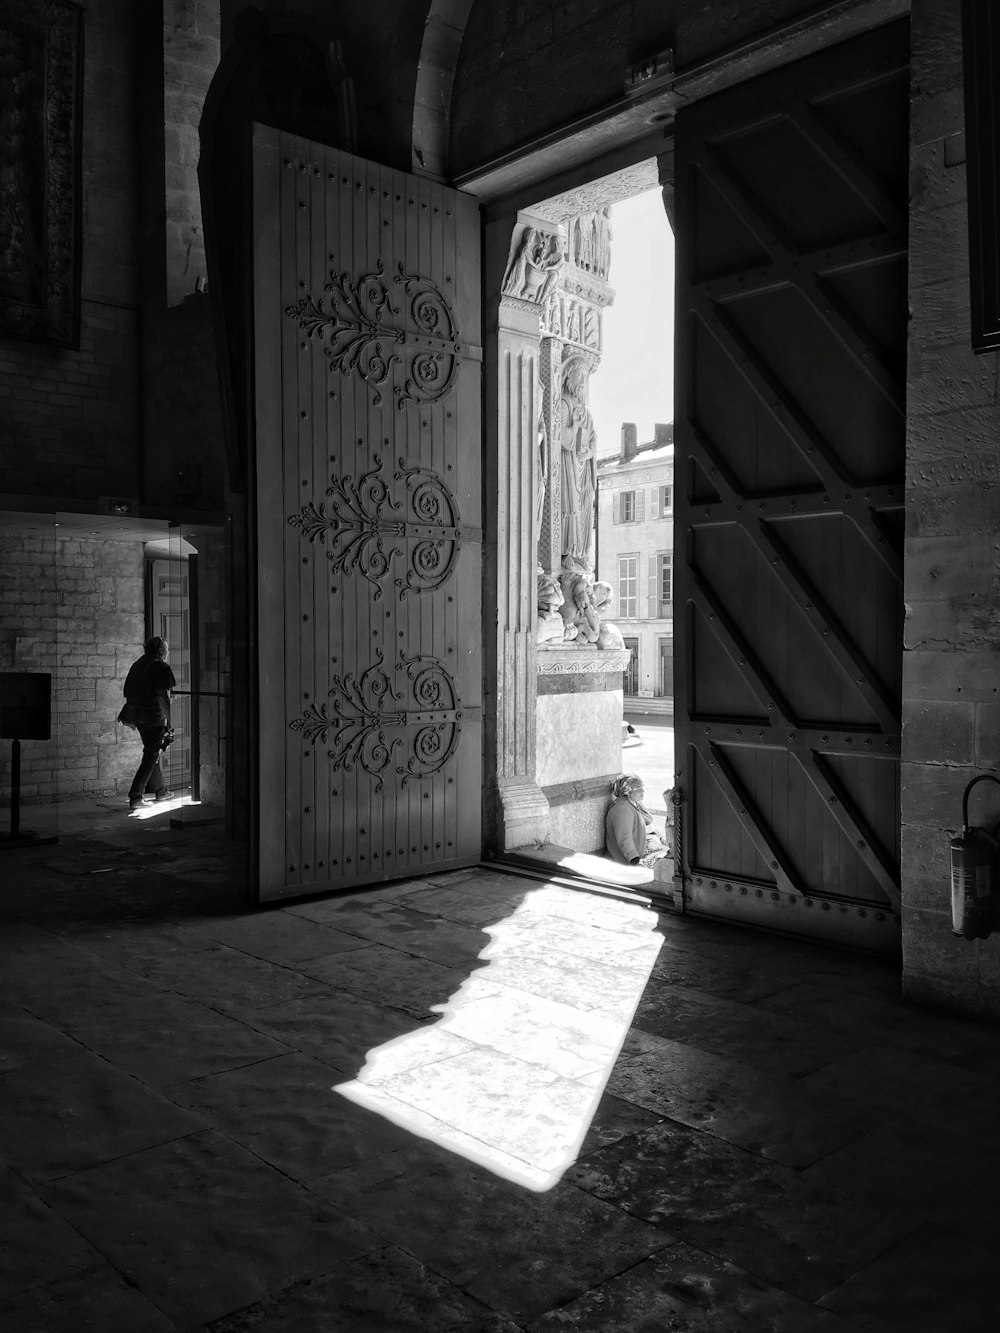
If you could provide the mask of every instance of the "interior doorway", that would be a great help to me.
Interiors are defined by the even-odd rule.
[[[156,635],[165,639],[169,647],[169,663],[176,681],[171,703],[171,720],[174,731],[174,740],[161,757],[160,768],[167,786],[177,795],[191,787],[193,772],[197,766],[197,738],[192,728],[192,690],[193,682],[191,644],[191,565],[186,554],[170,558],[146,555],[146,583],[148,604],[147,623],[148,636]]]

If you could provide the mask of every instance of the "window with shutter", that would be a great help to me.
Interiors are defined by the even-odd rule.
[[[658,560],[656,555],[651,555],[648,560],[647,595],[647,616],[651,619],[657,618],[659,614]]]
[[[658,489],[658,501],[659,517],[668,517],[672,511],[672,485],[661,485]],[[654,517],[658,516],[654,512]]]
[[[624,619],[636,619],[638,612],[637,602],[638,598],[638,556],[633,555],[619,557],[618,564],[619,586],[619,615]]]
[[[657,558],[657,593],[659,605],[657,614],[660,619],[672,616],[672,555],[668,553],[661,553]]]

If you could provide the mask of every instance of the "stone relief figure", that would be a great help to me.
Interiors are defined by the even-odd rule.
[[[553,336],[561,337],[563,332],[562,299],[558,292],[551,292],[547,300],[543,320],[543,326],[548,333]]]
[[[579,646],[584,647],[597,644],[600,631],[600,619],[593,602],[593,586],[588,574],[566,573],[561,578],[565,599],[559,611],[565,625],[564,640],[574,642]]]
[[[543,232],[537,228],[527,227],[521,239],[520,245],[511,259],[503,283],[503,294],[517,298],[544,304],[556,283],[563,261],[561,242],[557,234]]]
[[[583,365],[575,364],[565,373],[561,404],[560,492],[562,509],[562,539],[563,555],[578,557],[588,562],[593,539],[596,480],[596,435],[591,414],[586,403],[587,374]]]
[[[559,583],[553,576],[545,574],[539,566],[536,577],[538,621],[536,640],[539,644],[564,642],[565,638],[566,623],[560,613],[560,608],[564,601],[564,595]]]
[[[600,625],[597,646],[601,649],[621,649],[625,648],[624,639],[618,627],[603,616],[609,611],[613,592],[611,585],[603,580],[594,583],[593,599],[596,612],[600,618]]]

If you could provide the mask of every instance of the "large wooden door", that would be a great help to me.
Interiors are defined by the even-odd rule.
[[[899,781],[907,233],[908,29],[896,23],[700,103],[677,116],[677,483],[676,752],[683,803],[682,861],[686,901],[696,910],[889,952],[898,946]]]
[[[274,130],[254,128],[255,523],[258,761],[255,855],[261,899],[316,892],[474,862],[481,853],[480,227],[476,201],[449,189]]]

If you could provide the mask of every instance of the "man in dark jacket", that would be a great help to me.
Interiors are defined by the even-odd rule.
[[[168,645],[162,637],[153,637],[146,641],[143,654],[129,669],[123,688],[126,704],[124,721],[137,729],[143,744],[142,758],[132,782],[129,794],[129,810],[133,811],[143,806],[143,792],[151,792],[157,801],[168,800],[171,795],[164,782],[159,762],[165,734],[170,727],[170,692],[176,684],[174,676],[167,663]]]

